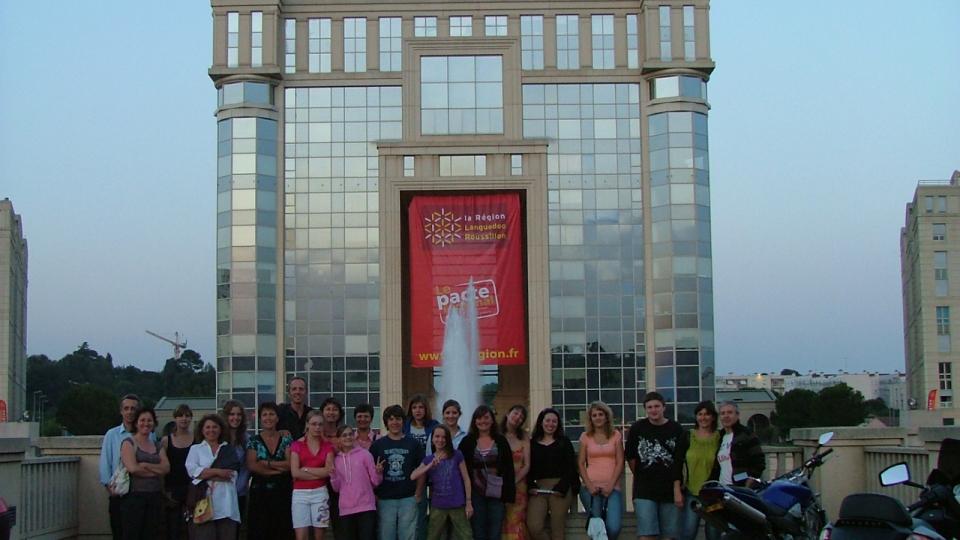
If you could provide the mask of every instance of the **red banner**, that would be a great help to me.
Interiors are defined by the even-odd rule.
[[[933,389],[929,391],[928,395],[927,410],[931,410],[931,411],[936,409],[937,399],[937,389]]]
[[[520,196],[516,193],[499,194],[414,196],[408,209],[409,241],[409,291],[411,334],[411,362],[414,367],[440,366],[445,319],[449,310],[460,305],[470,279],[474,281],[478,317],[480,364],[526,364],[526,333]]]

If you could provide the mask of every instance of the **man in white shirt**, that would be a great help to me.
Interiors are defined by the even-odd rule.
[[[131,436],[137,410],[140,406],[140,398],[134,394],[127,394],[121,399],[120,412],[122,419],[122,423],[106,432],[104,436],[99,461],[99,476],[100,482],[108,492],[109,498],[109,509],[111,533],[114,540],[122,539],[120,497],[110,492],[109,483],[120,462],[120,447],[123,440]]]

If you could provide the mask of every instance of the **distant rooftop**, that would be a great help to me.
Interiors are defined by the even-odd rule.
[[[191,409],[202,410],[215,410],[217,406],[216,398],[194,397],[168,397],[164,396],[156,403],[155,410],[173,410],[181,404],[187,404]]]
[[[751,403],[773,402],[776,401],[776,396],[772,391],[764,389],[758,389],[749,388],[738,390],[732,390],[716,389],[716,398],[717,402],[728,401]]]

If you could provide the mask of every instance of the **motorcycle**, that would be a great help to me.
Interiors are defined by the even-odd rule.
[[[821,434],[812,456],[799,467],[768,482],[739,476],[734,478],[737,483],[745,479],[753,488],[725,485],[715,481],[707,482],[700,490],[700,502],[693,505],[694,511],[701,515],[707,523],[723,531],[723,538],[755,538],[789,540],[800,539],[816,539],[820,531],[827,522],[825,513],[819,501],[819,495],[812,490],[809,484],[813,471],[822,465],[826,456],[833,452],[831,448],[820,454],[819,450],[832,439],[834,432]]]
[[[883,540],[905,539],[914,540],[939,540],[957,537],[960,532],[960,522],[954,517],[957,513],[957,501],[949,482],[940,481],[936,471],[932,473],[927,486],[911,481],[909,467],[904,461],[884,469],[879,475],[881,486],[906,485],[922,489],[919,500],[907,507],[898,500],[886,495],[870,493],[854,493],[843,499],[836,522],[824,528],[819,540],[855,540],[860,539]]]

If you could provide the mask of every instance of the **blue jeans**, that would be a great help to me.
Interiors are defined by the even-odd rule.
[[[622,526],[623,502],[623,496],[620,490],[615,490],[607,497],[596,495],[591,496],[585,487],[581,486],[580,493],[580,498],[584,508],[588,510],[588,519],[592,516],[601,517],[604,501],[606,501],[606,515],[604,520],[606,528],[607,534],[610,540],[617,540],[619,534]]]
[[[377,506],[379,516],[380,540],[415,540],[416,536],[417,512],[417,503],[415,497],[411,496],[403,499],[378,499]]]
[[[474,514],[470,521],[474,540],[498,540],[501,535],[502,525],[505,513],[505,505],[500,499],[474,495],[472,501]]]
[[[427,536],[428,520],[427,522],[428,513],[428,509],[430,505],[430,501],[427,495],[427,491],[426,488],[420,501],[417,505],[417,517],[416,524],[417,532],[416,536],[417,540],[426,540]]]
[[[685,491],[685,505],[683,510],[681,520],[681,540],[696,540],[699,530],[701,516],[692,510],[691,506],[694,501],[699,501],[698,497],[691,494]],[[704,529],[705,535],[707,540],[719,540],[721,536],[721,531],[706,523]]]

